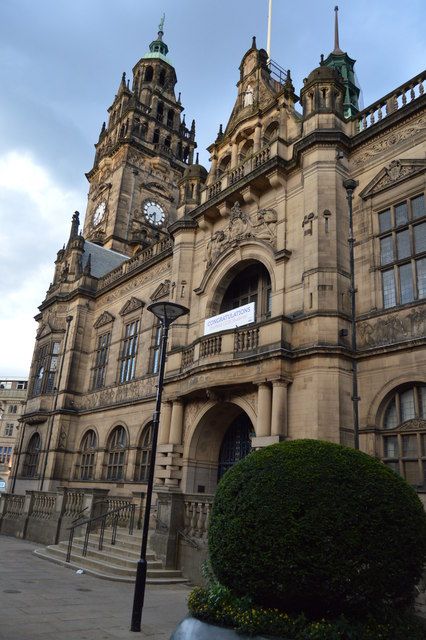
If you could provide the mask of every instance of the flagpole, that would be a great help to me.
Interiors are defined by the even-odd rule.
[[[268,21],[267,42],[267,47],[268,61],[270,60],[271,56],[271,34],[272,12],[272,0],[269,0],[268,13]]]

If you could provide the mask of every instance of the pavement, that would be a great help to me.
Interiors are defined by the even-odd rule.
[[[52,563],[37,557],[32,551],[41,545],[0,535],[0,640],[117,640],[145,638],[160,640],[169,640],[173,631],[187,612],[186,601],[190,588],[185,585],[169,585],[165,586],[147,585],[143,615],[141,633],[129,632],[134,586],[101,579],[85,574],[79,575],[73,570]]]

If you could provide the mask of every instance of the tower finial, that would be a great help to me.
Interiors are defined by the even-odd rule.
[[[337,5],[336,5],[334,9],[335,13],[335,21],[334,42],[334,49],[333,53],[343,53],[339,45],[339,36],[338,15],[338,11],[339,9]]]
[[[158,33],[162,35],[164,34],[164,27],[165,17],[165,13],[163,13],[163,15],[158,26]]]

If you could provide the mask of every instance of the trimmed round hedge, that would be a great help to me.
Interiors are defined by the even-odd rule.
[[[328,442],[312,440],[299,440],[279,443],[251,453],[228,471],[219,484],[215,497],[209,528],[209,549],[212,568],[218,580],[238,596],[249,596],[254,603],[294,613],[303,612],[308,616],[367,615],[388,606],[405,608],[412,601],[415,584],[420,578],[426,558],[426,515],[416,493],[402,478],[375,459],[361,452]]]

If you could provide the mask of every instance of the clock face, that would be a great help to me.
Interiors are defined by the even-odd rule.
[[[162,225],[165,219],[165,213],[161,205],[154,201],[150,200],[145,202],[143,206],[143,212],[145,217],[147,221],[156,226]]]
[[[101,201],[97,206],[94,212],[93,217],[93,222],[94,226],[98,226],[102,221],[104,219],[106,210],[106,203],[105,201]]]

